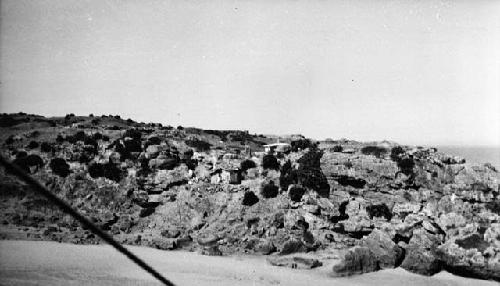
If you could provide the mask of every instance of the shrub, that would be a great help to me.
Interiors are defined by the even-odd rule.
[[[136,139],[131,139],[133,140],[124,140],[124,146],[127,152],[141,152],[142,150],[141,141]]]
[[[100,121],[98,118],[95,118],[91,120],[91,124],[94,125],[99,125]]]
[[[253,160],[245,159],[247,160],[243,160],[240,164],[240,168],[242,172],[246,172],[248,169],[255,168],[256,166],[255,162]]]
[[[383,204],[370,205],[366,207],[366,209],[370,217],[370,218],[377,217],[385,217],[387,221],[388,220],[391,220],[392,216],[393,216],[392,213],[386,204],[382,203]]]
[[[496,200],[494,201],[493,201],[486,203],[485,207],[492,212],[497,214],[500,215],[500,201]]]
[[[253,191],[249,191],[245,192],[245,193],[243,197],[242,204],[242,205],[251,206],[259,202],[259,198],[257,197]]]
[[[272,198],[276,197],[279,193],[279,189],[278,186],[275,185],[273,181],[271,181],[267,184],[264,184],[261,188],[261,195],[265,198]]]
[[[95,141],[100,140],[104,137],[103,136],[101,133],[97,132],[98,133],[94,133],[92,136],[92,139],[97,140]]]
[[[24,151],[20,150],[22,151],[18,151],[14,154],[16,155],[16,159],[19,158],[27,157],[28,155],[26,151]]]
[[[364,179],[352,177],[345,175],[339,175],[336,179],[336,180],[340,185],[345,186],[350,186],[359,189],[364,188],[365,184],[366,186],[366,182]]]
[[[280,166],[280,165],[277,159],[274,155],[268,154],[263,157],[262,164],[263,168],[266,169],[279,170]]]
[[[293,152],[297,152],[297,151],[312,147],[314,147],[314,144],[308,139],[298,139],[300,140],[295,140],[291,142],[291,151]]]
[[[27,148],[32,149],[38,148],[39,147],[39,143],[35,141],[30,141],[28,145],[27,144]]]
[[[147,146],[152,145],[160,145],[162,141],[159,137],[155,136],[148,138],[145,144],[145,148],[147,148]]]
[[[104,177],[104,169],[102,164],[98,163],[92,163],[88,168],[88,172],[91,177],[94,178]]]
[[[397,164],[403,174],[404,173],[405,175],[409,175],[413,174],[413,169],[415,165],[415,163],[413,159],[411,158],[403,158],[397,162]]]
[[[109,162],[105,164],[95,163],[89,166],[88,171],[90,176],[93,178],[105,177],[105,178],[118,182],[121,180],[122,173],[121,170],[114,164]]]
[[[77,133],[73,135],[74,141],[80,141],[84,142],[87,137],[84,131],[78,131]]]
[[[321,169],[320,162],[321,157],[323,156],[323,152],[317,149],[312,149],[298,160],[299,166],[298,170],[296,171],[297,175],[297,179],[299,183],[308,188],[312,189],[317,192],[320,196],[325,197],[329,197],[330,187],[326,178]]]
[[[62,143],[66,140],[65,139],[61,134],[58,134],[56,138],[56,142],[58,143]]]
[[[196,150],[200,152],[202,151],[206,151],[210,150],[211,144],[207,142],[201,140],[195,139],[191,140],[186,140],[185,143],[189,146],[196,149]]]
[[[49,166],[51,168],[52,172],[62,177],[66,177],[70,172],[70,168],[69,166],[64,159],[60,158],[55,158],[51,160]]]
[[[30,155],[18,157],[13,161],[13,163],[22,169],[27,172],[30,172],[30,167],[36,166],[37,168],[41,167],[45,164],[44,163],[41,157],[37,155],[31,154]]]
[[[333,152],[341,152],[343,151],[343,147],[340,145],[335,145],[333,148]]]
[[[284,191],[288,190],[289,185],[298,183],[297,173],[295,171],[292,167],[290,160],[289,160],[281,167],[280,174],[280,188]]]
[[[387,153],[387,149],[377,146],[366,146],[361,149],[361,152],[366,155],[372,155],[378,157],[376,158],[380,158],[382,157]]]
[[[5,140],[5,144],[10,145],[14,143],[14,137],[15,136],[11,135]]]
[[[124,144],[121,143],[120,140],[115,140],[112,144],[111,142],[111,146],[115,148],[113,149],[120,154],[121,161],[122,160],[127,159],[131,157],[131,155],[129,151],[125,148]]]
[[[135,140],[141,141],[142,134],[139,130],[133,129],[129,129],[124,133],[123,138],[129,137]]]
[[[292,186],[291,186],[288,192],[289,197],[292,201],[296,202],[300,202],[302,198],[302,197],[305,193],[305,189],[300,186],[296,185]]]
[[[405,153],[405,150],[400,146],[396,146],[391,149],[391,153],[390,157],[392,161],[396,162],[400,161],[401,157],[401,155]]]
[[[46,142],[42,142],[40,146],[41,153],[42,152],[46,152],[44,153],[53,152],[53,147],[50,143]]]

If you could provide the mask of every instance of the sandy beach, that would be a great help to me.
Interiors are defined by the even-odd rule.
[[[470,279],[459,277],[443,272],[431,277],[426,277],[413,274],[401,269],[388,270],[347,278],[334,278],[328,277],[330,265],[311,270],[298,270],[271,266],[266,262],[265,257],[241,256],[222,257],[204,256],[196,253],[177,251],[163,251],[149,248],[128,246],[131,250],[153,266],[177,285],[306,285],[312,282],[316,285],[396,285],[403,283],[411,285],[499,285],[495,282]],[[0,241],[0,285],[159,285],[147,274],[107,245],[76,245],[53,242],[29,241]]]

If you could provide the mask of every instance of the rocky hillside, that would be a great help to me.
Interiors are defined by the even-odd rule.
[[[432,148],[400,146],[391,142],[363,143],[345,140],[316,142],[297,135],[280,138],[281,145],[270,151],[264,149],[263,145],[276,142],[276,138],[239,131],[206,130],[141,123],[115,116],[76,116],[72,114],[51,118],[20,113],[0,115],[0,138],[2,154],[27,171],[123,243],[149,246],[167,250],[179,249],[196,250],[209,255],[222,255],[236,253],[256,253],[269,256],[269,262],[274,265],[308,268],[316,267],[328,260],[340,256],[342,261],[333,267],[332,275],[341,276],[399,267],[424,275],[431,275],[444,269],[455,274],[500,281],[500,224],[499,173],[491,165],[471,166],[462,159],[443,154]],[[94,235],[41,198],[34,195],[24,185],[1,169],[0,189],[1,237],[6,238],[53,240],[80,243],[99,243]]]

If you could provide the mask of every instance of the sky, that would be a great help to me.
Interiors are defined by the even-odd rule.
[[[500,12],[500,1],[338,1],[311,0],[265,1],[154,1],[150,0],[96,1],[51,0],[46,1],[2,0],[0,6],[0,111],[34,113],[49,116],[70,114],[116,114],[139,121],[215,129],[239,129],[261,134],[300,134],[317,139],[390,140],[405,144],[422,145],[500,145]]]

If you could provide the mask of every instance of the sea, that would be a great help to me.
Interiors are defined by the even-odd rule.
[[[461,157],[466,159],[466,162],[476,164],[480,164],[489,163],[493,165],[498,170],[500,170],[500,147],[492,146],[485,147],[481,146],[435,146],[439,151],[444,153]]]

